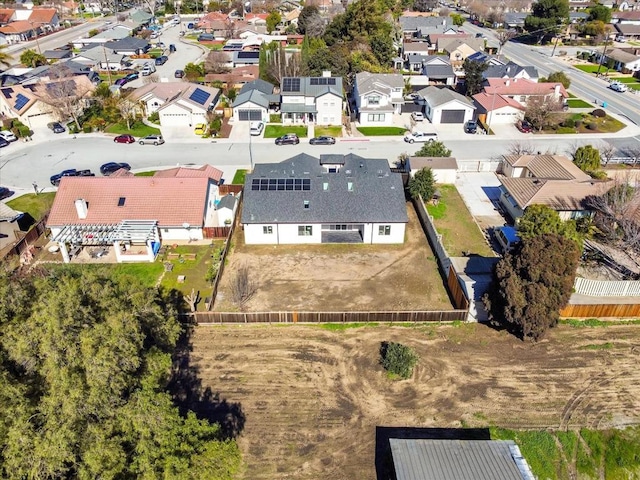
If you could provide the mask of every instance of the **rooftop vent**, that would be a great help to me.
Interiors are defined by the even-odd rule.
[[[83,199],[78,199],[74,201],[77,213],[79,219],[85,219],[87,218],[88,210],[88,203]]]
[[[118,203],[118,207],[121,207],[125,205],[126,199],[125,197],[119,197]]]

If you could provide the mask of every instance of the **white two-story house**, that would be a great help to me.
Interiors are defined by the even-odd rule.
[[[283,124],[302,123],[314,123],[320,125],[342,125],[343,99],[343,86],[341,77],[332,77],[330,72],[323,72],[323,77],[286,77],[281,80],[281,115]]]
[[[374,74],[367,72],[361,72],[357,74],[353,92],[359,124],[363,126],[393,126],[393,114],[399,114],[404,103],[403,91],[404,87],[404,81],[401,74]]]

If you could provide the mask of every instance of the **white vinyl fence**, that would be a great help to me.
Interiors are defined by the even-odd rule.
[[[574,284],[574,292],[580,294],[590,296],[640,296],[640,281],[606,281],[592,280],[576,277]]]

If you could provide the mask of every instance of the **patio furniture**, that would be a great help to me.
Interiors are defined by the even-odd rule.
[[[177,278],[177,283],[184,283],[186,278],[186,276],[184,275],[179,275]]]
[[[167,259],[170,260],[175,260],[181,257],[179,253],[168,253],[167,255]]]
[[[170,262],[165,262],[164,264],[165,272],[170,272],[173,270],[174,266],[174,264]]]

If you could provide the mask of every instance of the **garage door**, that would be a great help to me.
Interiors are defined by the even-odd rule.
[[[465,110],[443,110],[441,116],[441,123],[464,123],[465,114]]]
[[[246,109],[244,110],[239,110],[238,114],[240,121],[262,121],[262,114],[260,110],[252,109]]]

